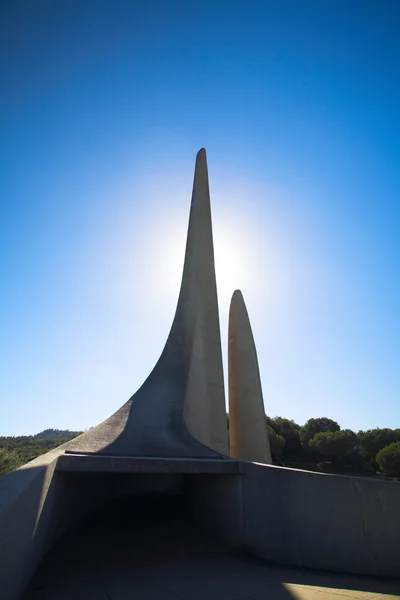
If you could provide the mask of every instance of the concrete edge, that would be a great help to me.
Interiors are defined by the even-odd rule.
[[[133,473],[149,473],[202,474],[240,474],[240,462],[227,459],[165,458],[141,457],[120,457],[99,455],[77,454],[65,454],[60,456],[57,462],[57,471],[88,472]]]

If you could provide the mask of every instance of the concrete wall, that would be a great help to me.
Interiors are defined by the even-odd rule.
[[[61,472],[56,470],[58,452],[51,452],[39,458],[18,470],[0,478],[0,600],[17,600],[36,570],[43,557],[61,535],[80,519],[113,499],[136,492],[151,491],[168,491],[182,488],[182,475],[170,474],[88,473]]]
[[[34,572],[45,551],[45,541],[47,528],[41,520],[41,515],[46,519],[43,511],[47,496],[52,483],[56,459],[52,458],[47,463],[20,469],[0,478],[0,600],[13,600],[17,598]]]
[[[391,577],[398,577],[400,573],[400,553],[399,549],[400,531],[399,509],[400,505],[400,483],[306,472],[274,466],[242,463],[242,474],[237,476],[204,476],[188,477],[186,484],[188,502],[197,521],[215,532],[218,536],[256,556],[281,564],[351,573]]]

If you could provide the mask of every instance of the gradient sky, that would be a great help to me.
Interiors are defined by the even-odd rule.
[[[161,352],[174,315],[182,267],[195,155],[203,145],[208,153],[223,350],[226,367],[227,324],[230,296],[236,287],[243,290],[257,345],[266,412],[305,422],[309,417],[329,416],[346,428],[400,427],[400,36],[400,3],[396,0],[288,0],[234,1],[10,0],[1,2],[1,71],[0,344],[0,435],[31,434],[47,428],[82,429],[99,423],[128,399],[148,375]]]

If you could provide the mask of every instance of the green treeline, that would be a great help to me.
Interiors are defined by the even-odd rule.
[[[47,452],[66,442],[80,434],[82,432],[75,432],[66,430],[49,429],[35,435],[14,437],[15,436],[4,437],[0,437],[0,476],[5,474],[25,464],[38,456]]]
[[[400,477],[400,429],[379,428],[363,431],[354,432],[348,429],[342,430],[339,424],[335,421],[326,417],[309,419],[302,427],[290,419],[279,417],[273,419],[267,416],[267,421],[271,450],[275,464],[312,470],[345,474],[364,475],[374,475],[381,473],[391,477]]]

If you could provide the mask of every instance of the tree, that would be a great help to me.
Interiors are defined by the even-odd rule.
[[[277,435],[283,437],[285,441],[283,452],[283,456],[289,459],[298,461],[302,459],[302,450],[299,433],[300,429],[300,425],[291,420],[277,416],[274,420],[267,417],[267,422]]]
[[[356,434],[350,430],[343,430],[341,431],[335,431],[319,432],[310,440],[309,445],[311,449],[315,449],[327,460],[336,465],[342,464],[347,464],[352,461],[352,457],[357,450],[358,439]]]
[[[369,460],[373,460],[380,450],[393,443],[400,441],[400,430],[394,430],[387,428],[380,429],[381,428],[358,432],[358,437],[361,449],[362,456]]]
[[[17,455],[14,451],[10,451],[10,452],[3,448],[0,448],[0,476],[4,475],[13,470],[17,469],[22,464]]]
[[[271,451],[272,455],[275,457],[281,456],[285,446],[285,440],[283,436],[277,434],[272,427],[268,426],[268,433]]]
[[[335,421],[329,418],[325,417],[319,418],[312,418],[307,421],[301,429],[300,434],[300,438],[303,445],[306,449],[308,447],[310,440],[312,440],[316,434],[320,433],[340,431],[340,425]]]
[[[395,442],[381,449],[376,456],[376,460],[378,464],[380,469],[387,475],[396,477],[400,477],[400,442]]]

